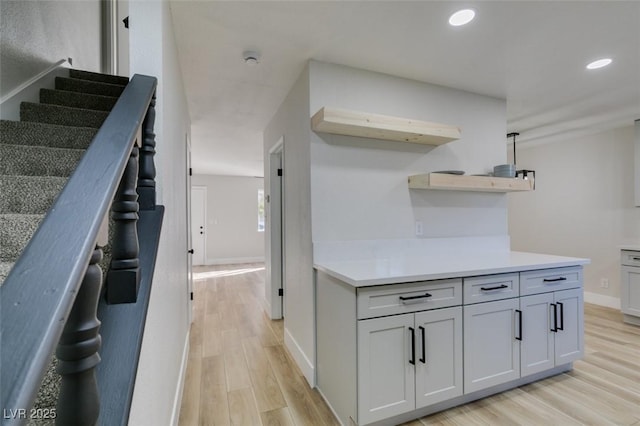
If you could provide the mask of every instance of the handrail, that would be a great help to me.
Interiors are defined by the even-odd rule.
[[[61,335],[93,252],[102,220],[107,214],[156,88],[157,79],[149,76],[135,75],[128,84],[54,204],[0,288],[0,407],[5,410],[30,409],[48,364]],[[9,419],[7,425],[21,420]]]

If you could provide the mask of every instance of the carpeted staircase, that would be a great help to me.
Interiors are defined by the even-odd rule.
[[[128,82],[126,77],[111,76],[70,69],[69,78],[55,78],[55,89],[40,89],[40,103],[22,102],[20,110],[20,122],[0,120],[0,285],[2,285],[12,266],[20,255],[46,213],[69,177]],[[35,407],[54,407],[57,396],[58,376],[53,371],[53,362],[38,395]]]

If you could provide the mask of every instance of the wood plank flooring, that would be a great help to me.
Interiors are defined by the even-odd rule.
[[[194,321],[191,329],[190,350],[179,422],[180,426],[247,425],[335,425],[339,424],[317,391],[308,386],[302,374],[290,357],[283,343],[283,321],[269,321],[260,301],[264,293],[264,265],[260,264],[237,265],[194,268]],[[640,327],[623,324],[621,312],[611,309],[585,304],[585,358],[574,364],[573,371],[410,422],[404,426],[441,425],[610,425],[640,426]]]

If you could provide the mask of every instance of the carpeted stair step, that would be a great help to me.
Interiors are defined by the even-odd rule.
[[[128,77],[109,75],[74,69],[70,69],[69,74],[70,78],[86,80],[106,83],[118,85],[127,85],[129,81]]]
[[[4,261],[0,261],[0,287],[5,279],[14,263],[15,262]]]
[[[56,148],[34,146],[14,145],[10,145],[0,144],[0,175],[31,176],[70,176],[85,151],[80,149]]]
[[[87,94],[83,93],[67,91],[46,89],[40,89],[40,102],[43,104],[47,104],[102,111],[110,111],[119,98],[108,96]]]
[[[0,120],[0,143],[4,144],[25,145],[36,145],[63,148],[86,149],[90,144],[97,132],[96,128],[73,127],[47,124],[43,123]]]
[[[2,243],[0,246],[0,261],[15,261],[20,255],[45,215],[41,214],[32,214],[28,215],[22,214],[0,214],[0,240]]]
[[[120,85],[73,78],[56,77],[55,82],[55,89],[99,95],[119,97],[123,90],[124,90],[125,86]]]
[[[64,186],[67,180],[67,177],[39,176],[8,176],[0,175],[0,213],[43,214],[47,212]]]
[[[93,110],[35,103],[26,102],[22,102],[20,106],[20,115],[21,121],[37,122],[69,126],[99,128],[106,119],[109,113],[105,111],[97,111]]]

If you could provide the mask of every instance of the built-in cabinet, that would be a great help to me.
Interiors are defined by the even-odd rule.
[[[631,324],[640,325],[640,251],[622,250],[621,255],[621,307],[624,317],[624,321]]]
[[[446,403],[459,404],[512,386],[518,386],[561,368],[565,370],[583,354],[583,322],[582,267],[576,266],[513,273],[355,288],[322,272],[317,273],[317,302],[318,388],[345,425],[351,421],[359,425],[396,420],[402,415],[446,408]]]

